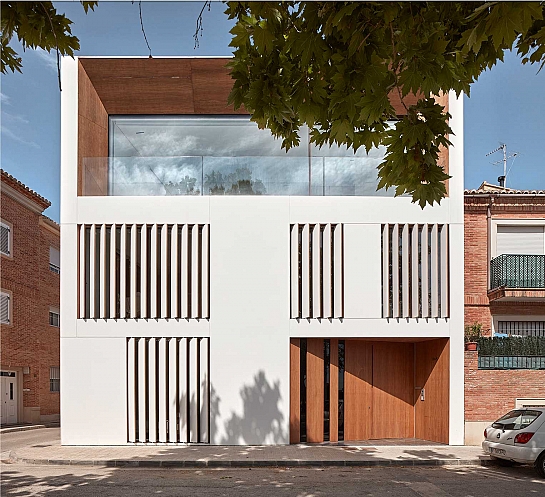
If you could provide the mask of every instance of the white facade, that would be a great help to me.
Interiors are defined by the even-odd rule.
[[[61,307],[62,443],[66,445],[124,445],[132,442],[134,399],[127,386],[133,381],[127,348],[135,345],[127,339],[148,338],[209,338],[209,356],[189,345],[187,361],[198,361],[208,361],[210,389],[210,444],[289,444],[290,394],[289,342],[291,337],[359,338],[423,338],[442,337],[450,339],[450,402],[449,443],[455,445],[464,443],[463,311],[463,101],[450,94],[451,135],[449,196],[438,206],[422,209],[407,198],[365,197],[214,196],[128,197],[86,197],[77,195],[78,91],[77,60],[65,58],[62,65],[61,238],[61,274]],[[198,225],[209,226],[209,317],[194,318],[107,319],[99,310],[96,318],[78,319],[78,238],[81,225],[107,226],[112,225]],[[450,305],[449,317],[425,318],[383,318],[382,295],[381,229],[384,224],[448,225]],[[290,289],[290,228],[291,224],[343,224],[343,277],[344,311],[341,319],[292,319]],[[170,398],[159,380],[157,394],[168,403]],[[186,441],[184,437],[157,441]],[[201,430],[207,422],[201,418]]]

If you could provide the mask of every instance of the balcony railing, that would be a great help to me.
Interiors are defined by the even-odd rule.
[[[116,196],[231,195],[356,196],[394,196],[394,189],[377,191],[377,165],[381,162],[381,158],[352,156],[334,157],[280,157],[276,156],[238,157],[187,156],[183,157],[143,157],[83,158],[83,184],[81,190],[82,195]]]
[[[541,289],[545,288],[545,255],[515,255],[503,254],[491,260],[490,267],[490,290],[501,287],[520,289]]]

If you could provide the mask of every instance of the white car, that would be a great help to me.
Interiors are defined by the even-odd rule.
[[[536,471],[545,478],[545,407],[517,408],[507,413],[485,429],[484,434],[485,439],[482,444],[482,449],[494,459],[516,462],[526,464],[534,464]]]

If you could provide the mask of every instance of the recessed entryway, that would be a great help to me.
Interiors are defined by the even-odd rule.
[[[1,404],[0,425],[4,425],[17,423],[18,419],[18,411],[17,406],[18,402],[17,389],[17,373],[14,371],[0,371],[0,390]]]
[[[430,441],[440,443],[449,443],[449,343],[447,338],[412,341],[403,340],[332,339],[315,338],[291,339],[290,443],[306,442],[311,443],[397,439],[397,440]]]

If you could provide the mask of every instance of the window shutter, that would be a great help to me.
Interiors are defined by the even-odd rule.
[[[60,251],[54,247],[50,247],[50,264],[52,264],[57,267],[60,267]]]
[[[2,293],[1,295],[0,293],[0,322],[5,324],[9,324],[10,322],[10,298],[8,294],[6,294]]]
[[[10,235],[10,230],[9,226],[2,224],[0,226],[0,250],[3,254],[10,255],[10,245],[9,241]]]
[[[544,241],[544,230],[543,226],[498,226],[497,231],[496,255],[507,254],[518,254],[537,255],[545,254]]]

